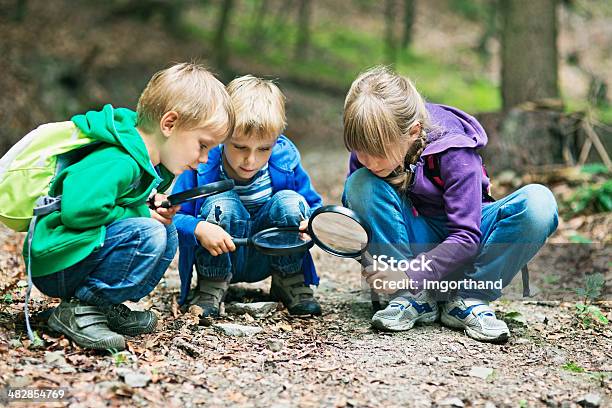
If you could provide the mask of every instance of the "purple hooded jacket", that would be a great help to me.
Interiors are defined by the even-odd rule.
[[[475,118],[453,107],[427,103],[426,107],[429,113],[432,130],[428,134],[428,143],[416,165],[415,179],[407,194],[419,214],[426,216],[446,216],[447,220],[446,224],[448,235],[444,241],[423,255],[431,261],[430,266],[433,272],[414,271],[408,275],[420,285],[421,279],[440,280],[470,260],[477,254],[481,236],[481,207],[483,200],[482,192],[489,188],[489,180],[483,173],[482,160],[476,150],[486,145],[487,136],[483,128]],[[424,173],[424,155],[438,154],[440,161],[440,175],[445,184],[443,189],[433,184]],[[350,174],[362,166],[353,151],[350,160]]]

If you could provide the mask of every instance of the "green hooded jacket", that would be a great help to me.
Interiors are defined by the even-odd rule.
[[[90,111],[82,115],[75,116],[70,120],[87,136],[101,142],[99,147],[80,160],[61,171],[52,182],[49,192],[51,196],[62,196],[61,209],[39,219],[36,226],[31,251],[32,276],[36,277],[48,275],[65,269],[81,261],[104,243],[107,226],[115,221],[133,217],[151,217],[146,202],[154,187],[163,192],[170,186],[174,176],[160,164],[161,177],[157,174],[151,163],[146,147],[136,128],[136,113],[126,108],[114,108],[108,103],[101,111]],[[27,262],[27,239],[23,252]]]

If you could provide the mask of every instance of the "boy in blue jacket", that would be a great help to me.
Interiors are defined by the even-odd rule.
[[[202,317],[219,315],[219,308],[230,283],[260,281],[272,275],[271,295],[282,301],[292,315],[321,315],[321,307],[314,297],[310,284],[319,284],[310,253],[281,256],[264,255],[249,247],[236,248],[231,237],[245,238],[270,227],[297,226],[305,227],[311,211],[321,206],[321,198],[312,186],[308,175],[300,164],[300,155],[294,144],[281,133],[285,126],[285,97],[273,82],[247,75],[234,80],[226,86],[236,113],[236,123],[233,135],[222,145],[210,151],[207,163],[199,165],[197,170],[188,170],[179,177],[174,188],[175,193],[219,180],[233,179],[237,186],[231,191],[183,204],[175,219],[179,237],[179,269],[181,280],[180,304],[198,305],[203,310]],[[189,289],[194,265],[198,275],[197,287]]]

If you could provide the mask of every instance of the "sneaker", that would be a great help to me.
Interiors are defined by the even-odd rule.
[[[445,325],[452,328],[464,329],[465,333],[470,337],[480,341],[495,342],[504,342],[508,340],[510,334],[507,326],[505,322],[496,318],[495,314],[487,302],[476,299],[464,299],[457,296],[446,302],[442,308],[441,318],[441,322]]]
[[[124,304],[111,305],[107,310],[105,310],[108,321],[108,325],[111,330],[124,335],[134,336],[153,332],[157,325],[158,320],[156,315],[151,311],[134,311]]]
[[[213,317],[218,317],[221,303],[224,299],[230,284],[225,280],[213,280],[199,277],[197,286],[194,291],[193,295],[188,302],[187,308],[192,305],[196,305],[203,309],[200,318]]]
[[[88,305],[77,300],[70,301],[62,301],[59,306],[55,308],[48,320],[49,327],[58,332],[62,333],[72,340],[78,345],[84,348],[100,350],[112,349],[121,350],[125,350],[125,340],[123,336],[111,330],[108,326],[108,322],[106,314],[97,307]]]
[[[382,330],[397,331],[403,331],[411,329],[417,323],[429,324],[435,322],[438,318],[439,312],[437,302],[429,295],[427,291],[423,290],[416,296],[406,292],[390,301],[388,305],[385,309],[377,311],[372,318],[372,325],[377,328]]]
[[[320,304],[314,298],[314,293],[312,289],[304,283],[304,277],[302,272],[285,276],[275,273],[272,274],[272,280],[270,292],[271,297],[280,300],[288,310],[291,315],[321,315],[322,312]]]

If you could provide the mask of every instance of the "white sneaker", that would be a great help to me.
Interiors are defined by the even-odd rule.
[[[417,322],[426,324],[436,322],[439,312],[437,302],[431,298],[426,291],[421,291],[418,295],[414,296],[408,292],[403,293],[392,300],[385,309],[377,311],[372,318],[372,325],[378,329],[394,331],[402,331],[411,329]]]
[[[454,328],[464,329],[465,333],[470,337],[480,341],[497,342],[504,342],[508,340],[510,333],[508,328],[505,322],[496,318],[495,314],[487,302],[476,299],[464,299],[458,296],[453,298],[442,306],[441,317],[442,324]]]

